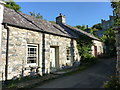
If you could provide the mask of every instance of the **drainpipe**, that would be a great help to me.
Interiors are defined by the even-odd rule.
[[[46,74],[45,73],[45,33],[43,33],[42,36],[42,75]]]
[[[7,36],[6,49],[6,58],[5,71],[5,80],[7,83],[8,73],[8,57],[9,45],[9,27],[7,25],[6,23],[4,26],[6,30],[7,28]]]

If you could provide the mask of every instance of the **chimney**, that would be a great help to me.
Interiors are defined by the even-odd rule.
[[[66,17],[62,15],[62,13],[60,13],[60,14],[57,18],[56,16],[56,23],[59,24],[65,24],[66,22]]]
[[[88,25],[86,25],[86,29],[88,29]]]

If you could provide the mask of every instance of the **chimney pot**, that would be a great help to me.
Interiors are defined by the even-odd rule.
[[[61,16],[63,16],[61,12],[60,15]]]

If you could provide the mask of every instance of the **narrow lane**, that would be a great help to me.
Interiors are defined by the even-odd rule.
[[[78,73],[80,72],[71,75],[69,76],[62,77],[57,79],[52,80],[38,86],[37,88],[101,88],[103,84],[107,79],[108,81],[108,77],[110,77],[110,76],[115,74],[116,66],[116,59],[114,58],[110,58],[112,59],[103,59],[99,60],[97,64],[91,67],[86,70],[83,70],[85,71]]]

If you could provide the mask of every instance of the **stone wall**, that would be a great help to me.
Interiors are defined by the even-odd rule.
[[[1,55],[2,55],[1,51],[1,47],[2,41],[1,42],[2,38],[2,26],[3,18],[4,6],[5,3],[4,2],[0,0],[0,66],[2,66],[2,59]],[[0,76],[2,76],[2,70],[0,68]],[[0,81],[0,89],[1,89],[2,85],[1,83]],[[2,78],[0,78],[0,80],[1,82],[2,81]]]
[[[76,47],[76,41],[72,39],[58,36],[56,36],[48,34],[43,34],[39,32],[32,31],[24,29],[17,28],[15,27],[9,26],[10,31],[9,40],[9,46],[8,69],[8,79],[10,79],[23,76],[30,75],[30,68],[26,61],[27,61],[26,54],[27,48],[27,44],[37,44],[39,49],[39,53],[38,56],[39,58],[36,66],[33,67],[39,67],[39,74],[42,75],[42,72],[43,64],[45,64],[45,73],[50,73],[50,47],[57,47],[58,49],[57,55],[58,53],[59,55],[58,60],[59,65],[60,66],[56,67],[60,69],[64,64],[64,66],[69,65],[67,66],[72,66],[74,62],[78,62],[79,65],[80,57],[78,53],[78,51]],[[3,77],[1,76],[4,81],[5,79],[5,72],[6,54],[6,47],[7,35],[7,31],[3,26],[2,35],[2,58],[3,64],[0,68],[3,73]],[[67,61],[66,53],[66,49],[67,47],[71,47],[71,60]],[[45,55],[43,58],[43,51],[45,51]],[[45,45],[45,50],[43,49],[43,45]],[[45,43],[42,42],[44,41]],[[45,62],[42,61],[44,60]],[[45,36],[45,40],[44,38]]]
[[[78,62],[77,61],[79,62],[80,61],[80,57],[78,53],[78,51],[76,47],[76,41],[69,38],[60,37],[58,36],[54,36],[49,34],[45,34],[45,71],[46,73],[50,73],[50,47],[54,47],[58,48],[59,55],[58,58],[59,63],[58,61],[59,64],[58,69],[62,68],[64,66],[69,65],[67,66],[72,66],[74,61]],[[70,48],[75,50],[71,50],[71,60],[67,60],[67,54],[66,56],[67,52],[67,47],[72,47]]]
[[[26,65],[26,61],[27,57],[26,59],[27,44],[31,43],[38,44],[39,44],[40,51],[38,52],[40,52],[39,56],[40,54],[39,60],[41,60],[42,50],[41,51],[42,43],[42,34],[37,32],[27,30],[23,29],[21,29],[13,27],[9,27],[10,31],[9,40],[9,48],[8,63],[8,79],[10,79],[14,77],[25,76],[25,75],[29,75],[30,69],[25,69],[28,67],[30,67]],[[2,33],[2,57],[3,65],[2,69],[3,73],[5,72],[5,68],[6,52],[6,48],[7,34],[7,30],[3,28]],[[40,65],[38,66],[41,67],[41,62],[43,61],[40,61],[40,63],[36,66]],[[5,77],[2,78],[5,79]],[[3,76],[5,76],[4,74]]]
[[[117,62],[116,66],[117,70],[117,75],[119,78],[120,81],[120,27],[117,27],[115,32],[116,40],[116,44],[117,56]]]

